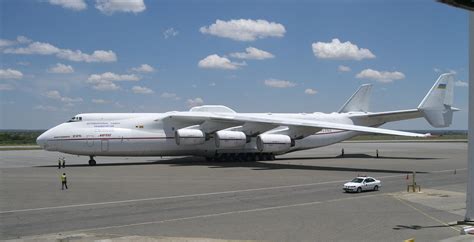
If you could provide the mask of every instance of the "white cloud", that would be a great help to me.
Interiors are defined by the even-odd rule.
[[[106,104],[111,102],[103,99],[92,99],[92,101],[91,99],[92,103],[99,104]]]
[[[47,111],[52,112],[57,111],[59,110],[55,107],[51,106],[38,105],[33,108],[36,110]]]
[[[177,36],[179,33],[178,31],[173,28],[168,28],[170,29],[165,30],[163,33],[164,38],[166,39]]]
[[[51,99],[60,101],[66,103],[82,102],[84,100],[81,98],[75,98],[65,97],[60,94],[59,91],[55,90],[50,90],[52,91],[48,91],[42,95],[44,96]]]
[[[96,4],[95,7],[103,13],[109,15],[110,15],[116,12],[131,12],[136,14],[143,11],[147,8],[146,7],[143,0],[96,0]]]
[[[31,55],[35,54],[42,55],[55,55],[59,58],[77,62],[113,62],[117,61],[117,56],[113,51],[109,50],[108,51],[102,50],[96,50],[91,54],[81,53],[83,52],[79,50],[61,49],[53,45],[48,43],[38,42],[34,42],[25,47],[15,48],[7,48],[2,52],[9,54],[20,54]],[[21,36],[17,37],[20,38]]]
[[[83,53],[79,50],[74,51],[66,49],[62,49],[57,55],[58,58],[60,58],[72,61],[79,62],[113,62],[117,61],[117,57],[115,53],[113,51],[109,50],[108,51],[102,50],[97,50],[90,54]]]
[[[201,68],[217,69],[221,69],[234,70],[239,68],[239,66],[245,65],[245,63],[241,63],[231,62],[228,58],[222,57],[216,54],[212,54],[214,55],[210,55],[203,59],[199,61],[198,66]]]
[[[441,69],[437,68],[433,68],[433,71],[437,73],[441,72]]]
[[[133,74],[130,75],[126,74],[123,75],[117,74],[110,72],[104,72],[106,73],[98,74],[93,74],[88,77],[87,82],[88,83],[93,85],[93,89],[103,91],[112,91],[120,89],[120,87],[113,82],[120,81],[139,81],[140,79],[141,78]]]
[[[32,40],[24,36],[17,36],[17,40],[16,38],[17,43],[24,44],[31,43],[32,41]]]
[[[146,87],[138,86],[133,86],[132,89],[133,93],[138,94],[151,94],[155,92],[151,89]]]
[[[406,76],[402,73],[397,71],[391,72],[383,71],[379,71],[371,69],[365,69],[356,75],[356,78],[363,79],[369,79],[377,81],[383,83],[389,83],[395,81],[393,80],[398,80],[406,78],[404,77]]]
[[[23,77],[23,73],[17,70],[12,69],[8,68],[9,69],[0,69],[0,79],[8,80],[17,79],[22,79]]]
[[[17,44],[14,42],[16,41],[13,41],[5,39],[0,39],[0,48],[7,47],[13,45]]]
[[[268,52],[252,47],[248,47],[247,49],[246,47],[246,52],[241,52],[231,53],[230,56],[235,58],[242,59],[249,59],[262,60],[272,58],[274,58],[274,55]]]
[[[347,66],[341,65],[338,66],[338,71],[341,72],[347,72],[351,71],[351,68]]]
[[[273,22],[269,22],[265,20],[240,19],[236,20],[224,21],[218,19],[215,23],[209,26],[204,26],[200,28],[200,32],[204,34],[208,34],[231,39],[239,41],[253,41],[257,39],[262,39],[268,37],[283,37],[286,31],[284,26],[281,24]]]
[[[9,91],[14,90],[14,87],[12,85],[8,84],[6,84],[0,83],[0,91]]]
[[[176,95],[178,94],[172,93],[164,92],[159,96],[162,98],[173,99],[177,100],[181,99]]]
[[[53,5],[57,5],[67,9],[69,9],[77,11],[85,10],[87,7],[87,5],[84,0],[49,0],[49,3]]]
[[[93,85],[93,89],[100,91],[114,91],[120,89],[120,87],[114,83],[112,82],[102,82]]]
[[[455,82],[455,86],[460,87],[468,87],[469,85],[468,83],[460,80],[459,80]]]
[[[200,106],[204,104],[204,102],[202,98],[198,97],[193,99],[188,99],[186,102],[188,106],[188,107],[192,108],[190,107]]]
[[[60,49],[48,43],[36,42],[30,44],[26,47],[17,48],[13,49],[9,48],[4,50],[4,53],[11,54],[33,54],[46,55],[57,54],[60,50]]]
[[[348,41],[343,43],[341,43],[339,39],[335,38],[330,42],[327,43],[323,42],[312,43],[312,49],[315,56],[322,59],[328,59],[349,60],[358,60],[375,58],[375,56],[369,49],[361,48],[354,44]]]
[[[292,82],[284,80],[272,79],[268,79],[264,81],[264,83],[265,85],[273,88],[287,88],[296,86],[296,84]]]
[[[57,63],[56,65],[48,69],[48,72],[52,73],[65,74],[69,73],[73,73],[74,71],[73,67],[70,65],[66,65],[61,63]]]
[[[305,89],[304,93],[309,95],[313,95],[317,93],[317,91],[313,89],[309,88],[307,89]]]
[[[142,64],[142,65],[138,67],[132,68],[132,71],[141,72],[146,73],[155,71],[155,69],[151,66],[147,64]]]

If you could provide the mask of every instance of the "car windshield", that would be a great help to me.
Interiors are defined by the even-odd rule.
[[[361,178],[354,178],[352,181],[352,182],[357,183],[362,183],[363,179]]]

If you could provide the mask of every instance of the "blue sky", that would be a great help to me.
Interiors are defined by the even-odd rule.
[[[455,114],[452,129],[467,129],[468,19],[467,12],[432,1],[321,1],[228,1],[72,0],[1,0],[0,5],[0,129],[45,129],[61,123],[79,112],[162,112],[174,110],[187,110],[191,105],[208,104],[223,104],[239,112],[334,112],[362,83],[374,83],[371,111],[382,111],[415,108],[438,76],[444,72],[456,72],[455,106],[464,110]],[[390,124],[384,127],[403,129],[430,129],[429,124],[424,119]]]

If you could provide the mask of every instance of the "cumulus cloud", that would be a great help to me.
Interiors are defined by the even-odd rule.
[[[455,82],[455,86],[460,87],[468,87],[469,85],[468,83],[460,80],[459,80]]]
[[[3,52],[7,54],[17,54],[32,55],[36,54],[41,55],[55,55],[59,58],[77,62],[113,62],[117,61],[117,56],[113,51],[109,50],[108,51],[102,50],[97,50],[90,54],[83,53],[82,51],[78,50],[62,49],[48,43],[38,42],[33,42],[25,47],[13,48],[6,48]]]
[[[113,82],[124,81],[139,81],[141,77],[135,76],[137,75],[131,74],[132,75],[126,74],[122,75],[110,72],[104,72],[106,73],[98,74],[93,74],[88,77],[87,82],[88,83],[93,85],[93,89],[103,91],[111,91],[120,89],[120,87]]]
[[[15,44],[15,42],[10,40],[4,39],[0,39],[0,48],[7,47]]]
[[[0,91],[9,91],[14,90],[14,87],[12,85],[3,83],[0,83]]]
[[[216,54],[212,54],[214,55],[210,55],[203,59],[199,61],[198,65],[200,68],[219,69],[234,70],[239,68],[241,66],[246,64],[244,63],[238,63],[230,61],[229,59],[225,57],[221,57]]]
[[[51,106],[38,105],[33,108],[36,110],[47,111],[51,112],[58,111],[58,108]]]
[[[142,65],[138,67],[132,68],[132,71],[139,72],[147,73],[152,72],[155,70],[153,67],[147,64],[142,64]]]
[[[192,108],[190,107],[200,106],[204,104],[204,100],[202,98],[198,97],[197,97],[193,99],[188,99],[186,102],[188,106],[188,107]]]
[[[292,82],[284,80],[272,79],[268,79],[264,81],[264,84],[269,87],[276,88],[287,88],[296,86],[296,84]]]
[[[17,70],[12,69],[8,68],[9,69],[0,69],[0,79],[7,80],[18,79],[22,79],[23,77],[23,73]]]
[[[151,94],[155,92],[151,89],[146,87],[140,86],[133,86],[132,89],[133,93],[138,94]]]
[[[336,38],[331,40],[333,41],[327,43],[323,42],[317,42],[312,44],[312,49],[315,56],[322,59],[327,59],[348,60],[358,60],[375,58],[376,57],[369,49],[361,48],[354,44],[348,41],[343,43],[338,39]]]
[[[338,71],[341,72],[347,72],[351,71],[351,68],[347,66],[341,65],[338,66]]]
[[[91,99],[92,103],[99,104],[106,104],[111,102],[103,99],[92,99],[92,101]]]
[[[98,10],[107,15],[110,15],[116,12],[125,12],[138,13],[143,11],[147,8],[146,7],[143,0],[125,0],[127,1],[121,0],[96,0],[96,4],[95,6]]]
[[[247,49],[246,47],[246,52],[241,52],[231,53],[230,56],[235,58],[242,59],[249,59],[262,60],[272,58],[274,58],[274,55],[268,52],[252,47],[248,47]]]
[[[70,65],[66,65],[61,63],[57,63],[56,65],[48,69],[48,72],[52,73],[65,74],[69,73],[73,73],[74,71],[73,67]]]
[[[84,100],[81,98],[74,98],[62,96],[59,91],[55,90],[50,90],[43,94],[43,96],[44,96],[51,99],[60,101],[66,103],[82,102]]]
[[[31,41],[31,40],[24,36],[17,36],[16,40],[14,40],[0,39],[0,48],[11,46],[19,44],[23,44],[30,43]]]
[[[174,93],[163,92],[160,96],[161,98],[172,99],[176,100],[180,100],[180,97],[176,96],[178,95]]]
[[[269,22],[265,20],[240,19],[236,20],[224,21],[218,19],[215,23],[209,26],[204,26],[200,28],[200,32],[204,34],[208,34],[220,37],[227,38],[239,41],[253,41],[257,39],[261,39],[269,37],[283,37],[286,31],[284,26],[281,24],[273,22]]]
[[[177,36],[179,33],[178,31],[173,28],[169,28],[163,32],[163,35],[165,39],[166,39]]]
[[[317,93],[317,91],[313,89],[309,88],[307,89],[305,89],[304,93],[309,95],[313,95]]]
[[[84,0],[49,0],[49,3],[53,5],[57,5],[67,9],[69,9],[77,11],[85,10],[87,7],[87,5]]]
[[[397,71],[392,72],[384,71],[379,71],[371,69],[365,69],[356,75],[356,78],[361,79],[368,79],[383,83],[389,83],[395,81],[393,80],[398,80],[406,78],[404,77],[406,76],[402,73]]]

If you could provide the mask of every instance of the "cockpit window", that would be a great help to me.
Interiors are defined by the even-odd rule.
[[[82,121],[82,117],[73,117],[67,122],[75,122]]]

